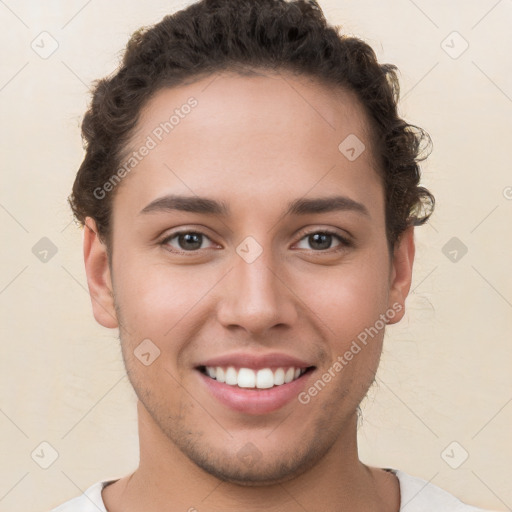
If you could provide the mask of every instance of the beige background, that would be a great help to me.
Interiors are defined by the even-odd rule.
[[[512,252],[512,175],[510,159],[512,124],[511,1],[374,0],[322,1],[328,20],[365,39],[374,47],[381,60],[399,65],[402,81],[401,115],[428,130],[434,141],[434,151],[424,169],[424,183],[434,191],[439,205],[430,225],[417,230],[417,257],[414,283],[405,320],[389,329],[377,385],[362,407],[365,419],[359,435],[361,459],[369,464],[400,469],[433,482],[472,504],[503,511],[512,509],[512,363],[512,277],[509,269]],[[82,259],[82,234],[72,222],[66,199],[83,155],[79,125],[88,100],[88,83],[113,71],[129,35],[142,24],[156,23],[164,15],[186,4],[168,1],[4,0],[0,4],[2,58],[0,67],[1,157],[0,219],[2,228],[0,291],[1,330],[0,385],[0,511],[45,511],[78,494],[98,480],[121,477],[136,468],[138,453],[135,399],[124,372],[115,331],[99,327],[92,316]],[[52,55],[43,60],[30,46],[46,30],[60,45]],[[455,236],[469,249],[456,263],[448,260],[442,248]],[[45,236],[57,247],[57,254],[42,263],[31,250]],[[52,448],[41,444],[47,441],[59,456],[46,470],[35,462],[51,462]],[[470,457],[457,469],[450,467],[461,462],[466,450]],[[460,56],[465,41],[470,45]]]

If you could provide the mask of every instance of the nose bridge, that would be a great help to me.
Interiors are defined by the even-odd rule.
[[[241,243],[234,257],[234,266],[227,280],[219,309],[219,320],[224,326],[237,325],[251,332],[262,332],[278,324],[289,324],[293,321],[295,310],[288,290],[279,274],[279,268],[269,247],[258,249],[250,239],[247,244]],[[255,251],[260,252],[255,258]]]

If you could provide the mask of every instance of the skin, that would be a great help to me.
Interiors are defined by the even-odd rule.
[[[306,510],[399,511],[400,495],[396,476],[360,462],[357,450],[357,408],[373,381],[382,351],[383,329],[306,406],[295,399],[273,413],[253,415],[232,411],[211,396],[195,366],[206,359],[239,350],[259,354],[277,351],[311,361],[316,370],[308,377],[308,387],[332,366],[337,357],[345,353],[354,339],[395,304],[403,307],[388,324],[401,320],[410,286],[414,252],[413,228],[406,231],[390,254],[385,233],[384,190],[372,157],[367,118],[353,94],[286,73],[252,76],[223,73],[184,86],[158,91],[144,108],[130,147],[137,149],[156,126],[193,95],[199,105],[126,176],[115,192],[113,203],[113,252],[111,266],[92,217],[85,220],[84,259],[95,319],[104,327],[120,329],[122,351],[129,378],[138,396],[140,464],[136,471],[105,488],[102,495],[109,512],[182,510],[215,511],[287,511]],[[206,196],[227,203],[232,213],[226,217],[178,211],[139,213],[151,200],[169,194]],[[283,216],[287,203],[297,199],[326,197],[344,195],[364,205],[368,215],[350,210]],[[356,134],[367,148],[355,161],[349,161],[337,147],[350,134]],[[133,351],[147,337],[160,349],[160,356],[147,367],[136,358]],[[262,255],[248,264],[235,250],[248,235],[261,245]],[[205,235],[195,251],[177,237],[162,244],[162,240],[182,228]],[[333,235],[323,246],[307,236],[328,229],[350,240],[347,246]],[[251,464],[237,454],[250,442],[255,455]]]

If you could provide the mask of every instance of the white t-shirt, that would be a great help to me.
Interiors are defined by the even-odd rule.
[[[385,468],[398,476],[401,498],[400,512],[486,512],[482,509],[477,508],[464,503],[446,491],[420,478],[412,476],[399,470]],[[50,512],[107,512],[101,494],[103,487],[117,480],[98,482],[87,489],[82,495],[64,503]]]

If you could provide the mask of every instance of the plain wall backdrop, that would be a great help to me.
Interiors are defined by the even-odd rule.
[[[512,279],[510,269],[512,250],[512,172],[510,155],[512,126],[512,1],[416,0],[324,0],[320,2],[330,23],[343,25],[343,31],[364,38],[375,50],[381,62],[395,63],[401,71],[401,116],[431,133],[435,149],[423,167],[423,183],[434,192],[438,205],[429,225],[416,229],[417,253],[412,290],[403,322],[388,329],[377,383],[362,404],[364,420],[359,432],[361,460],[371,465],[397,468],[435,483],[471,504],[497,510],[512,510],[512,342]],[[0,511],[43,512],[78,494],[97,481],[124,476],[135,469],[138,461],[136,398],[125,375],[116,330],[104,329],[94,321],[84,272],[81,230],[74,224],[66,200],[83,156],[79,125],[90,98],[87,90],[93,80],[113,72],[128,38],[141,25],[152,24],[189,3],[158,0],[47,0],[0,0],[1,48],[0,74],[1,144],[0,220],[2,228],[0,290],[1,331],[0,386]]]

